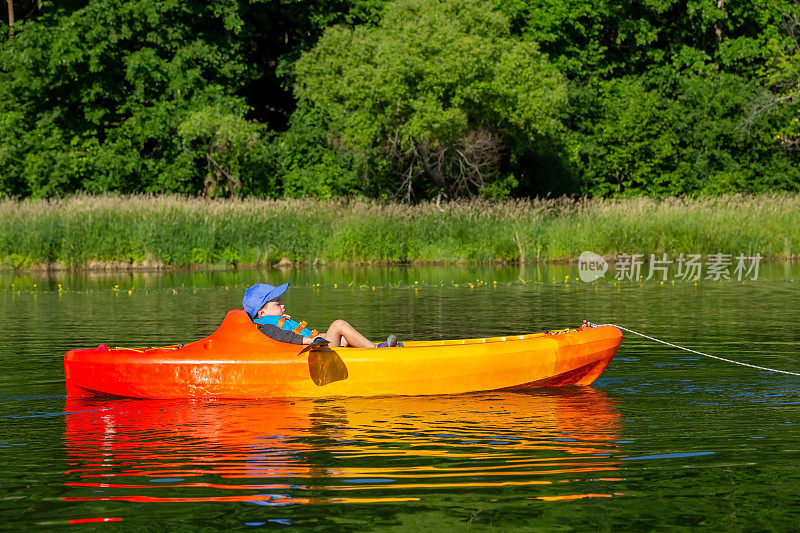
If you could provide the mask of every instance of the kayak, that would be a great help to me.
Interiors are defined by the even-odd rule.
[[[113,348],[102,344],[96,348],[69,350],[65,356],[65,378],[68,398],[111,396],[147,399],[197,398],[233,399],[334,397],[461,394],[470,392],[514,390],[572,385],[585,386],[595,381],[610,363],[621,343],[623,333],[614,326],[583,326],[577,329],[486,338],[405,342],[404,347],[370,348],[330,347],[324,344],[303,346],[279,342],[265,336],[242,310],[229,311],[219,328],[208,337],[188,344],[158,348]]]

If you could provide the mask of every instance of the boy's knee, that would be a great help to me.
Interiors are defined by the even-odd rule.
[[[335,320],[331,323],[331,328],[339,328],[349,326],[349,325],[346,321],[339,319]]]

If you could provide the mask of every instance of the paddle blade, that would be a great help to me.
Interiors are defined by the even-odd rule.
[[[342,359],[336,352],[329,350],[314,350],[309,354],[308,363],[310,375],[315,384],[319,386],[323,386],[333,382],[343,380],[348,378],[348,371],[346,366]]]

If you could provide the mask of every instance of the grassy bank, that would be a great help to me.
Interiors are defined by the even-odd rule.
[[[752,197],[732,196],[715,198],[654,200],[641,198],[626,200],[542,200],[497,202],[477,201],[413,206],[362,201],[272,200],[207,200],[176,197],[105,197],[82,196],[53,201],[0,201],[0,261],[7,268],[34,268],[49,265],[68,267],[148,267],[206,265],[271,265],[285,259],[295,262],[359,263],[416,261],[467,262],[559,260],[576,259],[584,249],[607,255],[622,253],[709,253],[755,254],[779,260],[796,256],[800,247],[800,195],[777,194]]]

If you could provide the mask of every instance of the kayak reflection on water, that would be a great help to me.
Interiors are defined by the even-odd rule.
[[[546,500],[593,496],[570,490],[569,483],[584,482],[587,475],[610,482],[620,479],[610,472],[620,471],[620,463],[610,456],[619,453],[620,416],[613,401],[602,391],[584,388],[523,393],[507,392],[452,396],[290,400],[217,401],[101,399],[67,399],[65,440],[69,469],[64,473],[65,501],[204,502],[248,501],[269,505],[330,502],[416,501],[433,489],[460,489],[526,485],[532,497]]]

